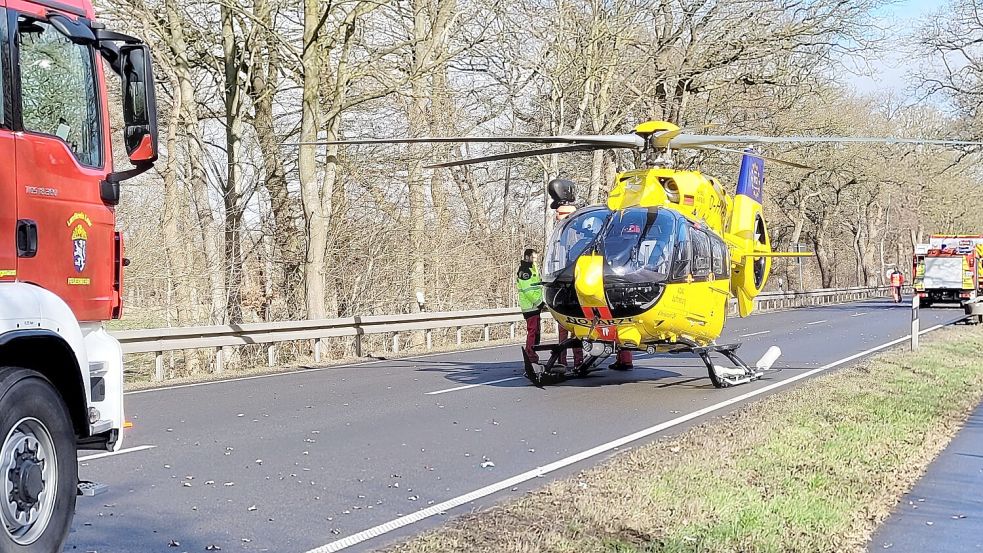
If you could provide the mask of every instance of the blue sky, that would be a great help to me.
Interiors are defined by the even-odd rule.
[[[853,75],[846,78],[859,92],[872,93],[893,91],[903,93],[907,84],[905,79],[907,56],[900,41],[903,36],[918,26],[922,18],[938,10],[948,3],[947,0],[901,0],[883,8],[878,13],[882,24],[892,39],[879,59],[871,60],[869,66],[874,75],[870,76]]]

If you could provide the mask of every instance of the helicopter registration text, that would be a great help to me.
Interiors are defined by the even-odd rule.
[[[613,326],[631,324],[633,323],[632,318],[621,318],[599,319],[590,319],[566,316],[565,320],[567,323],[576,325],[589,327],[594,326]]]

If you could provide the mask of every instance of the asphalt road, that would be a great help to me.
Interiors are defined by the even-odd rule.
[[[507,346],[127,394],[127,414],[135,426],[127,432],[124,448],[154,447],[80,461],[80,477],[109,484],[112,490],[95,498],[79,498],[76,518],[66,551],[129,552],[204,551],[213,544],[225,551],[327,552],[356,541],[347,551],[372,550],[471,510],[487,506],[594,463],[621,448],[652,440],[728,410],[821,368],[846,365],[852,358],[910,333],[910,308],[882,300],[764,314],[731,321],[720,343],[742,341],[741,355],[751,364],[773,344],[785,352],[775,366],[783,368],[757,382],[723,390],[713,389],[698,359],[640,356],[633,372],[603,372],[539,390],[522,379],[519,347]],[[922,329],[962,318],[961,309],[922,309]]]
[[[869,551],[889,551],[893,553],[918,553],[930,551],[959,552],[983,552],[983,404],[974,412],[950,444],[928,468],[926,473],[910,492],[904,495],[892,514],[879,529],[869,544]]]

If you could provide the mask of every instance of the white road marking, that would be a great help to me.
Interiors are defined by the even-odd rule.
[[[807,323],[807,325],[814,325],[828,322],[828,320],[819,320],[821,321],[816,321]]]
[[[861,313],[856,313],[850,316],[853,317],[857,317],[862,316],[867,314],[867,312],[859,312]]]
[[[131,448],[122,449],[118,451],[101,453],[86,456],[77,458],[79,462],[87,461],[130,453],[152,449],[157,446],[152,445],[144,445]]]
[[[755,336],[760,335],[767,334],[771,332],[770,330],[766,330],[764,331],[756,332],[748,334],[741,335],[742,338]]]
[[[769,392],[862,357],[901,343],[911,338],[910,334],[900,338],[772,384],[659,424],[523,473],[499,482],[398,518],[311,550],[306,553],[332,553],[380,536],[398,529],[542,476],[595,456],[612,450],[705,415]],[[924,334],[947,325],[940,324],[924,330],[918,334]]]
[[[471,384],[448,389],[426,392],[425,395],[435,395],[468,389],[476,387],[510,381],[520,379],[525,377],[519,376],[504,378],[486,382]]]

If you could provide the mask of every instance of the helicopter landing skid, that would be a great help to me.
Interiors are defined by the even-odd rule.
[[[544,363],[532,362],[524,347],[522,351],[524,363],[524,374],[534,385],[541,388],[546,385],[556,383],[571,377],[583,377],[590,373],[601,369],[600,364],[611,355],[610,353],[597,356],[587,355],[581,363],[570,369],[558,362],[559,358],[566,350],[581,346],[582,341],[575,338],[569,338],[557,344],[543,344],[534,346],[534,351],[550,351],[550,358]]]
[[[707,367],[709,377],[715,388],[722,388],[735,386],[757,380],[763,377],[766,371],[770,369],[770,362],[768,368],[762,367],[760,360],[758,366],[753,368],[743,361],[736,353],[741,344],[727,344],[725,345],[713,345],[700,347],[696,346],[686,346],[672,350],[668,353],[693,353],[699,356]],[[713,364],[711,353],[720,353],[730,360],[735,366],[731,367],[725,367]]]

